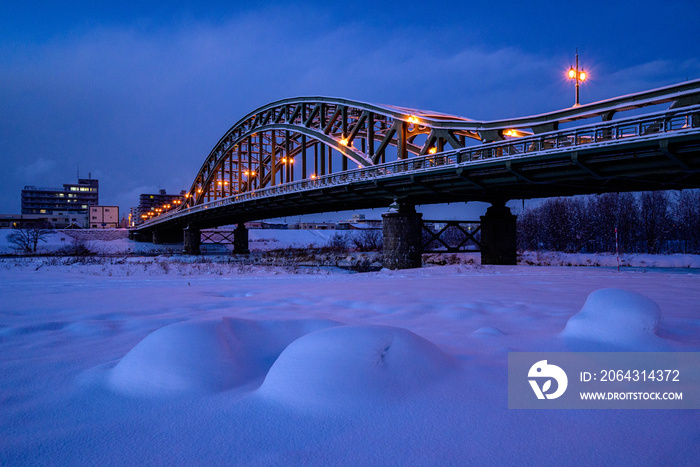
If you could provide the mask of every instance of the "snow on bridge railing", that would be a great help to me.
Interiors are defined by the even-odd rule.
[[[265,197],[269,197],[332,186],[343,185],[361,181],[385,178],[409,172],[418,173],[451,166],[463,166],[497,158],[517,158],[531,156],[537,154],[570,150],[573,147],[609,144],[632,138],[658,138],[670,132],[696,131],[700,130],[700,105],[680,109],[668,110],[645,115],[540,134],[533,136],[486,144],[390,162],[283,184],[241,193],[235,195],[192,207],[165,213],[143,224],[154,225],[174,217],[178,217],[204,210]]]

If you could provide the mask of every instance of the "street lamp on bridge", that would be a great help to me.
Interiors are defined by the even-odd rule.
[[[574,107],[580,106],[579,97],[579,88],[580,82],[585,81],[587,76],[585,70],[579,70],[578,55],[578,50],[576,50],[575,61],[575,67],[571,67],[568,71],[568,78],[576,81],[575,86],[575,102]]]

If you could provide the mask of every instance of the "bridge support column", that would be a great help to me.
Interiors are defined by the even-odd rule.
[[[154,230],[152,233],[152,243],[157,245],[163,243],[162,233],[158,230]]]
[[[488,208],[486,214],[481,217],[481,263],[492,265],[515,265],[517,261],[516,226],[516,216],[512,214],[509,208],[505,204],[504,200],[492,202],[492,206]]]
[[[187,225],[189,226],[183,230],[183,236],[184,244],[183,253],[187,255],[199,255],[200,253],[201,233],[200,229]]]
[[[384,267],[391,269],[405,269],[421,267],[422,261],[421,255],[422,251],[422,214],[416,212],[413,205],[400,204],[397,212],[389,212],[382,214],[383,238],[383,249]]]
[[[249,254],[249,233],[244,223],[239,223],[234,231],[233,252],[235,254]]]

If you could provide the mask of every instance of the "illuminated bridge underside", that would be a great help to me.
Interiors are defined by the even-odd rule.
[[[182,208],[155,218],[138,227],[140,231],[181,228],[191,224],[202,228],[266,218],[339,210],[384,207],[396,200],[412,204],[424,204],[479,200],[488,201],[603,192],[693,188],[700,187],[700,80],[542,115],[499,122],[481,122],[437,113],[326,98],[298,98],[275,102],[254,111],[234,125],[214,147],[196,177]],[[613,121],[615,113],[661,103],[670,103],[669,110]],[[603,122],[559,131],[560,123],[600,116]]]

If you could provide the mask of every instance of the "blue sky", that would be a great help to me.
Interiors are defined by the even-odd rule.
[[[207,154],[226,130],[248,112],[272,100],[301,95],[325,95],[446,112],[481,120],[530,115],[573,105],[573,86],[563,75],[573,61],[576,47],[590,78],[581,88],[581,100],[585,103],[700,77],[700,11],[696,1],[480,2],[358,1],[350,2],[153,2],[39,1],[3,2],[0,6],[0,151],[4,169],[0,177],[0,213],[19,213],[21,188],[25,185],[58,186],[76,179],[76,170],[100,179],[102,204],[117,204],[124,210],[137,204],[139,194],[165,188],[169,193],[188,188]]]

